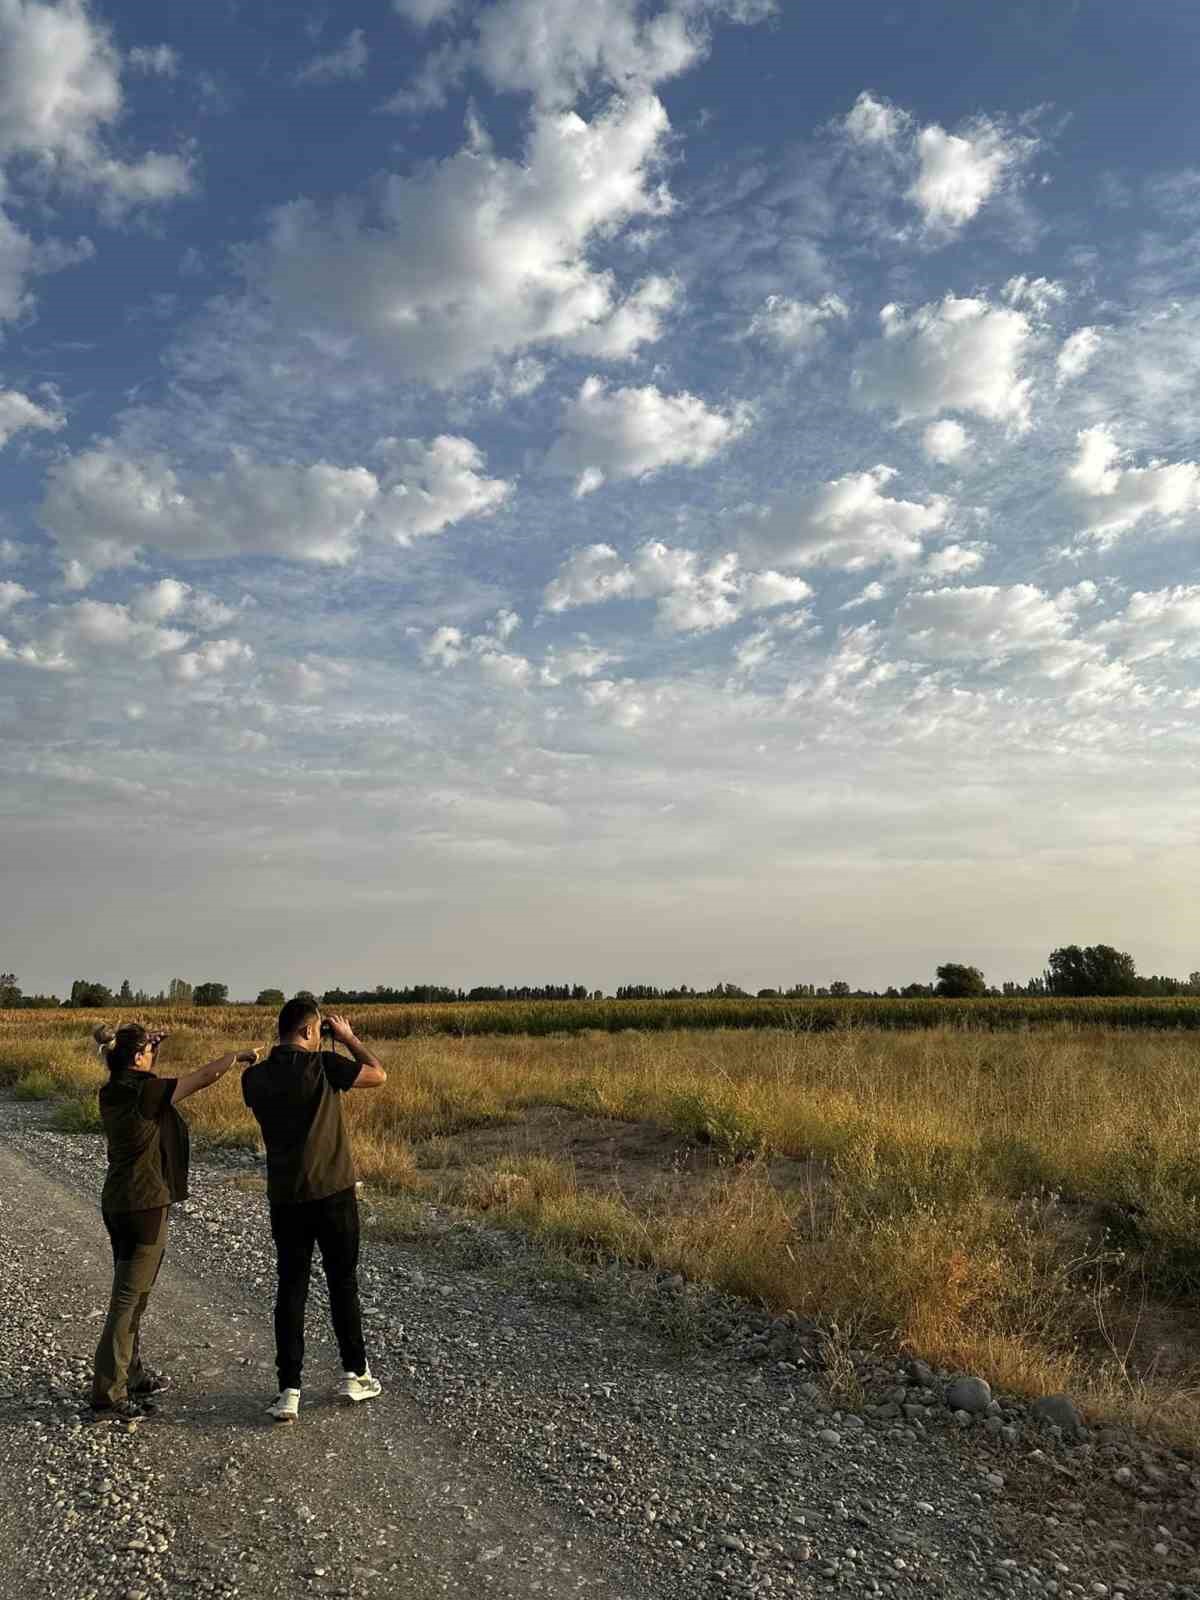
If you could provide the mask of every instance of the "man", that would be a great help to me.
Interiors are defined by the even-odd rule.
[[[278,1284],[274,1321],[280,1394],[267,1410],[278,1423],[293,1423],[298,1417],[304,1350],[304,1323],[314,1244],[319,1245],[329,1292],[331,1318],[344,1371],[339,1396],[349,1404],[373,1399],[382,1387],[370,1373],[364,1345],[357,1279],[360,1232],[354,1168],[342,1110],[342,1091],[380,1087],[387,1077],[376,1057],[356,1037],[349,1022],[339,1015],[328,1018],[328,1033],[351,1052],[352,1060],[321,1048],[322,1018],[315,1002],[299,997],[284,1004],[278,1018],[279,1042],[263,1062],[246,1070],[242,1079],[243,1099],[258,1121],[266,1150],[271,1227],[277,1250]]]

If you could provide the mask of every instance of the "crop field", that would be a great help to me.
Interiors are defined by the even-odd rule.
[[[349,1098],[360,1175],[378,1191],[442,1199],[536,1234],[550,1250],[580,1259],[622,1257],[815,1317],[845,1342],[896,1346],[1024,1393],[1070,1390],[1094,1416],[1123,1417],[1171,1436],[1195,1436],[1200,1420],[1197,1294],[1200,1289],[1200,1039],[1194,1035],[1196,1002],[1043,1002],[1037,1014],[1051,1025],[986,1027],[993,1008],[1029,1012],[1033,1002],[885,1002],[839,1002],[835,1026],[820,1002],[620,1002],[623,1024],[597,1021],[618,1002],[524,1006],[527,1031],[515,1030],[521,1005],[353,1008],[353,1017],[390,1072],[385,1089]],[[77,1012],[0,1012],[0,1080],[28,1097],[61,1096],[62,1126],[93,1132],[100,1065],[90,1047],[91,1014]],[[268,1041],[272,1014],[235,1007],[172,1013],[159,1070],[182,1071],[229,1049]],[[197,1137],[254,1146],[257,1136],[232,1076],[185,1106]],[[880,1027],[872,1006],[917,1007],[934,1025]],[[591,1014],[585,1029],[541,1028],[546,1011]],[[664,1027],[662,1007],[681,1006],[690,1026]],[[727,1007],[744,1007],[760,1021],[730,1023]]]

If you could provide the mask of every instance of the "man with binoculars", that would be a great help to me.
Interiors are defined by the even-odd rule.
[[[357,1278],[359,1226],[355,1173],[341,1105],[342,1091],[380,1087],[387,1077],[376,1057],[357,1039],[347,1019],[334,1015],[323,1021],[316,1003],[300,997],[286,1002],[278,1016],[279,1040],[265,1060],[243,1073],[242,1096],[259,1123],[266,1152],[271,1226],[277,1252],[278,1284],[274,1321],[280,1395],[267,1410],[276,1422],[293,1423],[298,1416],[304,1349],[304,1324],[314,1245],[319,1247],[329,1292],[330,1314],[344,1371],[338,1395],[350,1404],[370,1399],[382,1392],[379,1382],[370,1374],[363,1337]],[[321,1047],[323,1035],[348,1048],[351,1059]]]

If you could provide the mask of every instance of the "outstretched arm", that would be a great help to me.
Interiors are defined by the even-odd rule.
[[[359,1073],[350,1087],[356,1089],[376,1088],[386,1083],[386,1072],[374,1054],[359,1041],[347,1019],[338,1015],[330,1015],[328,1020],[332,1037],[346,1046],[359,1066]]]
[[[236,1065],[249,1066],[258,1059],[257,1049],[240,1053],[231,1052],[190,1073],[182,1076],[177,1080],[172,1096],[172,1103],[176,1104],[194,1093],[215,1083]]]

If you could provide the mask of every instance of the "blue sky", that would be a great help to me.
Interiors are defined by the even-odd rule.
[[[0,704],[6,887],[23,912],[1,962],[31,987],[63,988],[73,976],[222,979],[239,995],[261,986],[416,981],[902,982],[969,959],[996,981],[1037,972],[1053,944],[1104,941],[1132,950],[1144,971],[1199,966],[1190,898],[1200,637],[1199,173],[1192,88],[1200,15],[1176,4],[862,4],[817,9],[767,0],[384,0],[328,8],[234,2],[196,9],[0,0]]]

